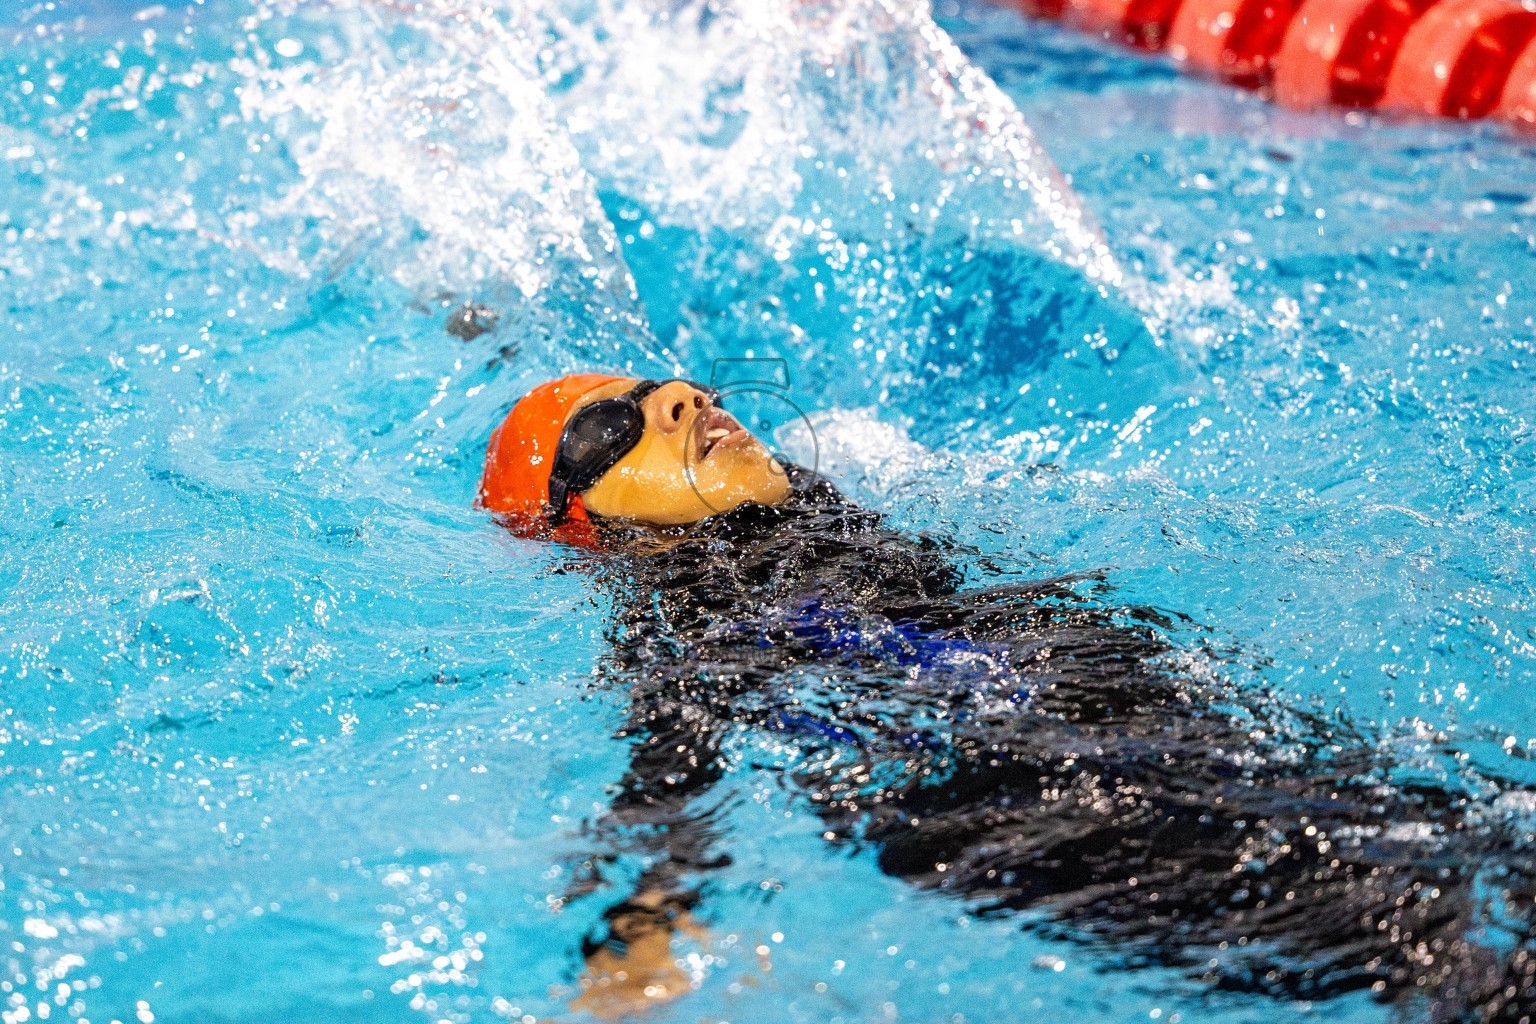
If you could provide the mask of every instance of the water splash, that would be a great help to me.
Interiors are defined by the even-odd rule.
[[[645,325],[614,231],[596,198],[593,181],[555,118],[533,59],[538,44],[527,28],[490,10],[441,2],[412,5],[346,3],[328,11],[318,26],[296,17],[281,24],[297,36],[328,34],[310,48],[335,51],[338,20],[348,42],[338,61],[284,61],[281,53],[302,54],[306,43],[287,35],[233,63],[246,82],[240,101],[243,114],[270,124],[293,152],[303,183],[265,206],[265,218],[295,219],[324,245],[308,262],[307,272],[333,280],[357,260],[397,281],[421,302],[461,298],[494,305],[535,303],[546,312],[572,300],[587,311],[581,327],[599,341],[612,333],[645,345]]]
[[[623,775],[619,698],[586,689],[609,621],[578,560],[500,536],[470,507],[487,432],[533,381],[585,364],[707,375],[715,355],[783,357],[835,473],[903,525],[950,535],[980,551],[968,573],[1023,563],[1045,574],[1113,563],[1122,594],[1193,615],[1249,651],[1271,685],[1385,721],[1420,714],[1432,735],[1464,720],[1498,725],[1497,742],[1463,745],[1475,765],[1524,767],[1530,659],[1530,296],[1511,270],[1530,255],[1529,154],[1499,139],[1401,127],[1310,143],[1243,121],[1216,142],[1163,110],[1206,88],[1072,50],[1045,54],[1055,91],[1013,93],[1107,228],[1117,263],[1005,97],[932,26],[927,8],[848,4],[249,4],[236,0],[107,14],[97,0],[55,0],[6,33],[0,86],[0,730],[0,925],[20,945],[0,958],[59,1018],[78,1002],[90,1020],[247,1018],[304,1012],[348,1019],[547,1017],[602,900],[563,904],[574,841]],[[679,1014],[781,1020],[849,1005],[933,1020],[953,1011],[1146,1019],[1145,976],[1095,972],[1088,956],[1029,976],[1034,1007],[999,981],[1060,950],[898,895],[863,860],[828,860],[814,825],[775,785],[767,741],[745,754],[721,828],[736,844],[717,907],[739,950],[780,929],[770,984],[730,992],[735,970],[718,969]],[[256,951],[257,972],[233,982],[219,966]],[[993,70],[1039,56],[1032,35]],[[432,867],[399,896],[384,878]]]
[[[370,229],[385,230],[388,273],[423,295],[438,289],[458,296],[497,277],[529,297],[543,287],[590,279],[606,309],[644,330],[610,216],[639,217],[621,206],[636,203],[658,226],[685,229],[703,242],[691,272],[708,277],[717,262],[751,260],[759,296],[824,262],[827,283],[858,298],[859,313],[826,319],[825,310],[779,308],[764,322],[732,313],[733,326],[660,311],[661,361],[696,361],[703,334],[720,346],[751,335],[792,350],[850,324],[876,352],[904,353],[891,367],[871,367],[899,386],[930,349],[932,292],[896,276],[913,259],[962,260],[987,251],[1036,253],[1083,273],[1088,296],[1123,284],[1123,276],[1096,228],[1010,101],[935,26],[928,11],[869,1],[828,7],[798,4],[684,6],[625,3],[467,7],[451,3],[345,5],[373,30],[354,29],[339,64],[286,64],[261,46],[240,68],[250,78],[242,109],[272,121],[300,114],[277,125],[296,153],[306,183],[266,213],[303,211],[332,230],[321,265],[355,257]],[[425,236],[411,248],[398,243],[414,231]],[[1078,289],[1053,274],[1051,287]]]
[[[794,213],[808,208],[807,193],[838,214],[844,244],[909,218],[935,232],[958,230],[976,243],[1007,238],[1044,250],[1098,281],[1116,284],[1121,275],[1101,236],[1010,100],[934,25],[928,5],[863,0],[845,4],[792,3],[686,6],[605,1],[574,20],[551,16],[552,34],[560,40],[545,62],[558,82],[554,97],[585,159],[607,186],[672,220],[704,233],[718,226],[746,233],[770,250],[783,249],[786,232],[803,229]]]

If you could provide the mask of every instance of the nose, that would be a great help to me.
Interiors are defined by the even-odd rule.
[[[691,426],[696,415],[711,403],[710,395],[685,381],[671,381],[656,390],[650,397],[647,403],[652,423],[665,434],[671,434]]]

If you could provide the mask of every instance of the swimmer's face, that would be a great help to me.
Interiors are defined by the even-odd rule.
[[[639,443],[582,495],[584,508],[601,517],[629,519],[654,525],[689,524],[748,502],[775,505],[791,493],[786,475],[762,444],[732,416],[712,403],[709,396],[683,381],[671,381],[650,394],[639,403],[645,418],[645,431]],[[589,403],[628,393],[640,381],[630,379],[610,383],[588,393],[571,409],[572,414]]]

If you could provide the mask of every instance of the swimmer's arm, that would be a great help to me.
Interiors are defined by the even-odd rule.
[[[605,825],[619,826],[615,852],[644,855],[651,863],[628,896],[605,912],[606,935],[583,943],[584,968],[578,980],[581,990],[570,1007],[608,1020],[634,1016],[659,1003],[670,1001],[689,990],[689,978],[676,964],[672,941],[682,936],[707,943],[708,933],[694,916],[701,896],[697,882],[699,873],[730,864],[730,857],[714,849],[715,831],[710,827],[711,809],[697,803],[725,773],[720,742],[724,723],[714,723],[693,703],[685,705],[674,699],[636,699],[620,736],[631,741],[630,765],[616,789]]]

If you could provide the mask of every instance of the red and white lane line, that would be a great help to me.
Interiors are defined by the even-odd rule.
[[[1499,117],[1536,129],[1536,0],[1002,0],[1034,16],[1058,19],[1137,49],[1161,51],[1200,72],[1264,91],[1284,106],[1303,110],[1331,104],[1461,118]]]

